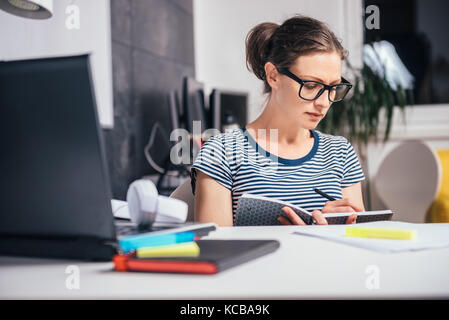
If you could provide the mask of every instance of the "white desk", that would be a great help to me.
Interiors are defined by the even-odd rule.
[[[101,263],[8,257],[0,257],[0,299],[159,299],[288,299],[311,298],[449,298],[449,248],[393,254],[384,254],[319,239],[290,234],[295,230],[295,226],[278,226],[276,227],[233,227],[221,228],[210,234],[208,238],[221,239],[231,238],[238,239],[277,239],[281,241],[281,246],[276,252],[214,275],[196,275],[137,273],[120,273],[112,270],[113,262]],[[66,286],[66,268],[70,265],[78,265],[80,273],[80,288],[69,290]],[[375,265],[379,276],[378,289],[366,285],[371,274],[370,265]]]

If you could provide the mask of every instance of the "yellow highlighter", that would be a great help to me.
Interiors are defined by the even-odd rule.
[[[192,241],[193,242],[188,242],[169,245],[163,246],[152,247],[148,247],[140,248],[136,250],[136,256],[139,258],[144,258],[167,257],[196,257],[200,254],[200,249],[196,242]]]
[[[348,237],[371,238],[384,239],[407,240],[414,240],[417,236],[417,230],[396,229],[384,228],[362,227],[346,227],[345,231],[345,235]]]

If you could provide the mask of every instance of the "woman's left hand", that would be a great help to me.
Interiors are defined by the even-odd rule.
[[[284,225],[306,225],[306,223],[296,214],[294,210],[287,206],[285,206],[281,209],[284,213],[288,218],[287,218],[283,216],[279,216],[278,219],[279,222]],[[312,216],[317,225],[328,225],[327,221],[322,214],[320,210],[315,210],[312,212]]]

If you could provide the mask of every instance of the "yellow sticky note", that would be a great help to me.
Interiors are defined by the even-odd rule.
[[[348,237],[373,238],[383,239],[414,240],[417,236],[417,230],[396,229],[384,228],[362,227],[346,227],[345,231],[345,235]]]
[[[163,246],[153,247],[139,248],[136,252],[136,256],[139,258],[162,257],[195,257],[199,255],[200,251],[199,247],[196,242],[192,241],[193,242],[188,242],[182,243]]]

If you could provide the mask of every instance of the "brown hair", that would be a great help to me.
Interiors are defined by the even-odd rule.
[[[269,22],[260,23],[250,30],[245,40],[246,46],[246,63],[248,70],[252,71],[258,78],[264,81],[264,93],[271,93],[271,88],[267,82],[264,67],[267,62],[271,62],[277,67],[289,68],[295,61],[300,56],[315,52],[331,52],[335,51],[340,54],[343,61],[346,57],[347,53],[335,35],[326,24],[318,20],[308,17],[300,15],[296,15],[285,21],[280,25]]]

